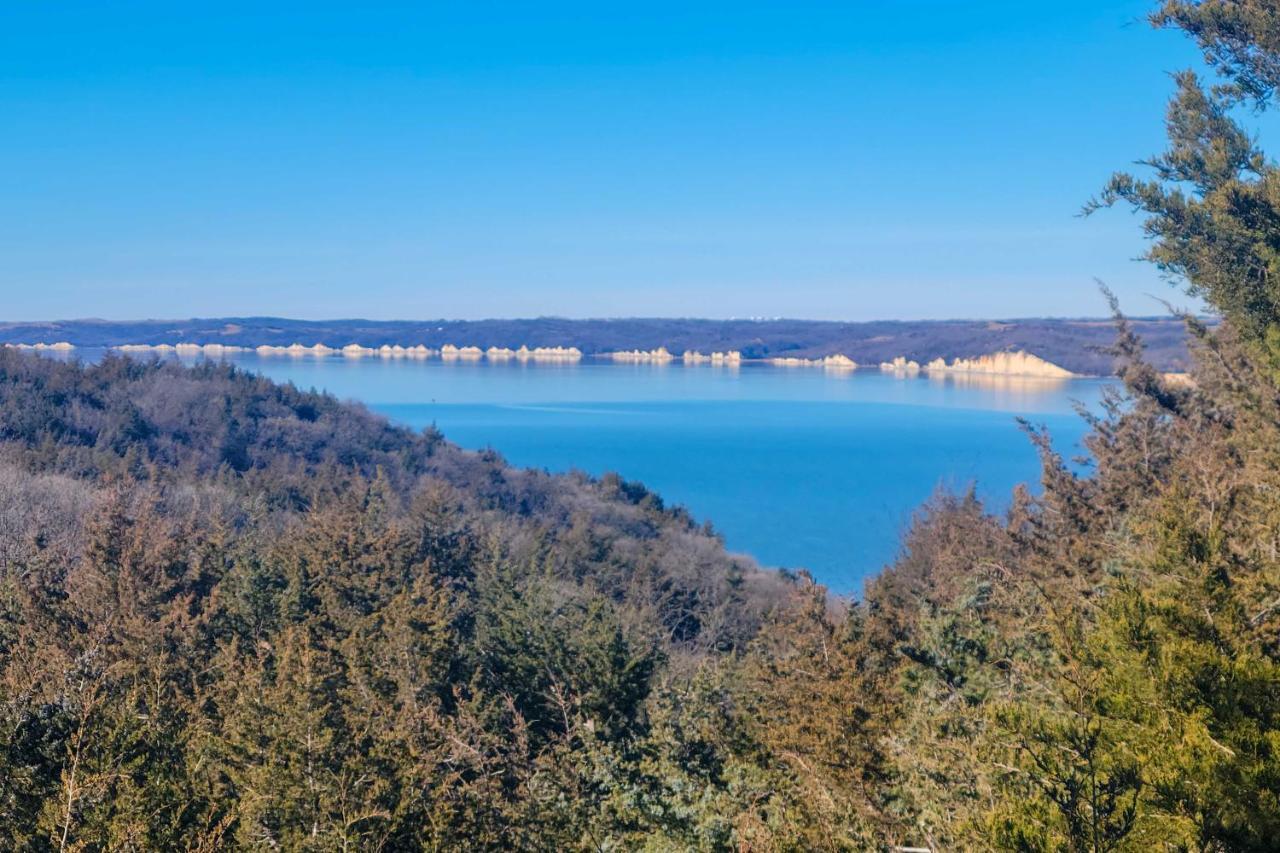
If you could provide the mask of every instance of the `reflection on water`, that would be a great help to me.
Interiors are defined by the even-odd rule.
[[[953,372],[941,373],[930,372],[921,374],[932,383],[952,384],[956,387],[980,392],[990,396],[993,405],[1002,409],[1035,409],[1037,402],[1049,398],[1059,399],[1070,395],[1072,387],[1078,380],[1055,377],[1017,376],[977,373]]]
[[[188,363],[215,358],[299,387],[323,389],[338,396],[375,404],[435,401],[442,404],[697,400],[820,401],[983,409],[1030,415],[1074,412],[1073,400],[1093,407],[1105,382],[1091,379],[1060,379],[956,373],[898,373],[824,366],[785,367],[751,362],[743,364],[618,363],[601,360],[561,361],[391,358],[343,356],[339,350],[318,356],[307,351],[301,354],[226,353],[220,356],[168,354],[163,357]],[[43,355],[61,360],[101,358],[101,349],[80,349],[70,352],[44,351]]]
[[[433,401],[443,404],[704,400],[709,401],[814,401],[891,404],[1004,411],[1027,415],[1074,412],[1073,398],[1092,406],[1103,384],[1096,380],[1063,380],[959,374],[922,374],[900,378],[874,370],[829,369],[815,366],[794,368],[752,363],[733,366],[654,362],[620,363],[599,360],[565,361],[409,360],[331,357],[293,359],[238,353],[222,358],[245,368],[305,388],[321,388],[343,398],[354,398],[373,404]]]

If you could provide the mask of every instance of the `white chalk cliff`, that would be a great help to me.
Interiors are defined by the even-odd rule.
[[[616,362],[631,363],[667,363],[674,360],[675,356],[664,347],[659,347],[653,350],[645,351],[641,350],[621,351],[608,353],[604,356]]]
[[[41,342],[33,344],[11,344],[7,343],[3,346],[18,349],[64,351],[69,351],[75,349],[74,345],[68,342],[63,341],[50,344]]]
[[[853,370],[857,368],[857,363],[843,354],[834,354],[823,358],[777,357],[769,359],[769,363],[776,366],[789,367],[822,367],[833,370]]]
[[[741,353],[737,351],[721,352],[713,352],[708,355],[698,351],[686,350],[679,359],[686,365],[701,364],[726,365],[739,365],[742,360]]]
[[[890,362],[881,362],[880,367],[881,371],[894,373],[896,375],[904,376],[917,374],[921,369],[920,364],[913,360],[909,360],[902,356],[898,356]]]
[[[185,343],[175,344],[122,344],[112,348],[122,352],[144,352],[212,355],[251,351],[260,355],[313,356],[326,357],[336,355],[352,358],[372,357],[420,359],[438,355],[446,361],[487,359],[497,361],[516,359],[523,361],[576,361],[582,359],[582,351],[575,347],[521,347],[517,350],[504,347],[491,346],[486,351],[476,346],[458,346],[447,344],[437,351],[422,344],[407,346],[399,344],[384,344],[375,348],[352,343],[336,349],[319,343],[310,346],[294,343],[287,346],[275,345],[260,345],[254,348],[233,345]],[[31,349],[73,349],[70,343],[57,344],[11,345],[18,348]]]
[[[524,361],[528,360],[539,361],[579,361],[582,357],[582,352],[576,347],[538,347],[531,349],[526,346],[521,346],[516,352],[517,359]]]
[[[1073,378],[1076,374],[1024,351],[995,353],[970,359],[955,358],[949,365],[942,357],[929,362],[923,369],[931,373],[959,373],[1050,378],[1058,379]]]

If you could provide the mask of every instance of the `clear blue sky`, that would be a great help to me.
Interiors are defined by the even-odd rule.
[[[838,319],[985,317],[1102,314],[1093,276],[1107,279],[1134,314],[1161,311],[1145,293],[1187,302],[1134,258],[1143,248],[1138,219],[1119,211],[1082,221],[1075,213],[1115,168],[1159,150],[1168,71],[1194,62],[1194,50],[1176,34],[1153,32],[1140,21],[1146,2],[931,2],[369,3],[9,2],[0,7],[0,319],[185,317],[246,314],[391,318],[668,315],[808,317]]]

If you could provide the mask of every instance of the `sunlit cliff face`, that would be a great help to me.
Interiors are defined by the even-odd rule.
[[[941,358],[929,362],[923,369],[929,372],[982,374],[1066,379],[1075,376],[1072,372],[1029,353],[1019,351],[992,354],[971,359],[954,359],[949,365]]]

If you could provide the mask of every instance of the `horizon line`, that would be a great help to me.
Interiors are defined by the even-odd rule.
[[[1028,315],[1013,317],[964,317],[907,319],[895,318],[880,318],[856,320],[777,316],[773,317],[741,317],[719,318],[690,315],[650,315],[575,317],[551,314],[519,317],[378,319],[365,317],[304,318],[275,315],[250,315],[246,314],[179,317],[142,317],[130,319],[111,319],[96,317],[26,320],[0,320],[0,327],[35,326],[79,323],[105,325],[150,324],[228,321],[274,321],[322,324],[345,323],[395,324],[466,323],[506,323],[553,321],[576,323],[639,322],[765,323],[804,323],[842,325],[859,325],[879,323],[1008,323],[1038,321],[1077,322],[1114,321],[1114,317],[1106,315]],[[1140,315],[1123,314],[1124,319],[1135,321],[1179,321],[1185,316],[1208,320],[1218,320],[1217,314],[1201,311],[1184,314]]]

